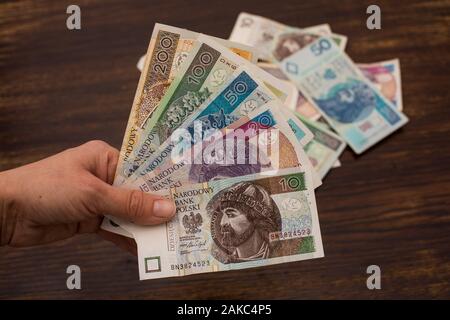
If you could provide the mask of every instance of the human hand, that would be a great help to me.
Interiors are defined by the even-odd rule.
[[[119,153],[116,149],[101,141],[92,141],[78,147],[67,150],[40,161],[0,173],[0,245],[8,245],[17,247],[37,245],[64,239],[80,233],[98,232],[101,236],[125,248],[135,247],[135,241],[98,229],[104,214],[115,216],[138,224],[147,225],[159,224],[171,219],[175,213],[175,206],[172,201],[138,191],[123,189],[111,186],[116,168]]]

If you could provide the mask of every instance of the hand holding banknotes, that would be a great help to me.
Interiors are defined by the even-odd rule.
[[[34,163],[0,173],[0,245],[7,245],[18,247],[42,244],[64,239],[82,233],[90,233],[97,232],[103,237],[129,250],[132,240],[98,229],[104,213],[143,225],[152,225],[159,224],[171,219],[175,212],[175,207],[171,200],[167,200],[135,190],[120,189],[111,186],[118,161],[118,150],[101,141],[92,141],[75,148],[69,149],[50,157]]]

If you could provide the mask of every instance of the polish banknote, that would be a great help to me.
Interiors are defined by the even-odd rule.
[[[347,37],[345,36],[332,33],[329,25],[325,24],[301,29],[288,26],[269,19],[248,13],[242,12],[238,17],[229,39],[233,41],[249,45],[255,47],[259,50],[259,56],[260,60],[271,62],[280,61],[296,52],[322,35],[330,36],[343,51],[347,42]]]
[[[402,98],[401,81],[400,65],[398,59],[393,59],[384,61],[364,64],[362,63],[357,63],[356,65],[362,72],[365,77],[374,84],[377,89],[381,92],[383,96],[394,104],[401,112],[403,108]],[[303,116],[311,120],[318,120],[321,116],[319,110],[310,102],[305,97],[300,90],[298,93],[295,103],[292,98],[290,103],[285,103],[290,109],[299,113]],[[259,61],[258,66],[267,72],[280,79],[290,84],[292,84],[286,74],[281,70],[277,64],[260,62]],[[291,97],[295,97],[295,94],[291,94]]]
[[[335,167],[339,157],[347,145],[344,140],[330,130],[325,128],[314,121],[312,121],[301,115],[297,114],[299,118],[308,128],[313,133],[314,137],[304,148],[310,160],[313,167],[319,175],[322,180],[331,168]],[[340,165],[339,161],[336,165]]]
[[[127,125],[121,149],[115,176],[121,178],[125,178],[131,174],[136,151],[136,146],[140,145],[141,141],[148,119],[159,104],[160,100],[164,95],[189,53],[195,46],[197,38],[200,34],[183,29],[160,24],[156,24],[149,44],[147,56],[150,57],[145,62],[141,76],[138,85]],[[225,40],[219,40],[223,45],[227,47],[233,52],[240,55],[245,59],[255,61],[256,57],[253,50],[247,46]]]
[[[301,114],[309,119],[316,120],[320,118],[320,113],[304,96],[298,88],[294,86],[297,91],[297,98],[292,103],[286,104],[290,109]],[[275,77],[284,81],[292,85],[293,84],[283,71],[279,67],[277,64],[261,62],[259,62],[258,65],[260,68],[271,74]]]
[[[267,78],[265,82],[258,80],[259,72],[255,73],[243,66],[237,69],[225,87],[220,91],[208,98],[178,129],[188,129],[192,137],[195,137],[194,122],[200,123],[200,130],[201,135],[200,140],[206,138],[206,136],[211,129],[221,129],[226,127],[244,116],[266,104],[270,101],[276,99],[275,95],[264,85],[267,83],[272,86],[276,84],[276,79]],[[173,152],[174,148],[180,149],[182,145],[176,140],[176,136],[172,136],[173,139],[167,140],[154,155],[148,157],[138,170],[126,180],[130,183],[139,177],[164,167],[164,163],[171,163],[173,156]],[[295,135],[301,144],[306,145],[312,138],[312,133],[294,115],[290,119],[288,115],[289,124],[295,131]],[[182,143],[187,142],[189,146],[194,145],[196,141],[190,140],[183,140]]]
[[[141,280],[248,268],[323,257],[323,249],[318,216],[310,174],[297,168],[217,180],[171,189],[167,196],[174,200],[177,210],[176,217],[171,221],[163,225],[147,227],[125,224],[124,228],[135,237],[138,249],[139,271]]]
[[[365,64],[361,63],[357,64],[358,68],[362,71],[363,75],[370,80],[381,93],[387,99],[401,111],[403,110],[400,64],[399,59],[389,60]]]
[[[129,180],[122,187],[133,189],[140,189],[147,192],[153,192],[172,187],[179,187],[195,183],[204,182],[231,177],[236,177],[247,174],[301,166],[306,170],[312,170],[312,166],[305,152],[289,127],[285,117],[276,107],[279,102],[273,101],[251,113],[241,117],[229,126],[220,130],[215,130],[215,133],[188,148],[183,148],[182,152],[166,158],[165,162],[157,165],[154,169],[133,181]]]
[[[227,82],[225,87],[221,90],[210,96],[190,115],[179,125],[177,132],[182,132],[181,129],[186,129],[197,140],[201,140],[205,138],[212,129],[220,129],[226,127],[234,122],[244,115],[262,106],[275,97],[263,86],[261,82],[256,81],[245,67],[240,67],[235,70]],[[185,144],[189,146],[195,144],[194,139],[187,140],[187,139],[182,140],[176,139],[176,135],[172,135],[170,141],[168,138],[159,148],[156,152],[145,159],[138,170],[135,171],[126,181],[133,181],[138,177],[142,176],[162,167],[164,163],[171,160],[174,148],[182,149]],[[193,125],[198,118],[200,122],[200,133],[201,137],[194,136],[197,131]]]
[[[402,126],[408,121],[407,117],[388,101],[362,73],[346,54],[328,37],[321,37],[296,53],[283,60],[280,64],[282,69],[321,113],[334,130],[343,138],[356,153],[361,153]]]
[[[216,41],[204,35],[199,35],[194,47],[188,56],[163,97],[147,122],[142,134],[143,137],[130,155],[132,161],[129,175],[133,172],[152,154],[156,151],[161,144],[165,142],[174,130],[198,108],[209,96],[217,91],[229,78],[239,65],[245,65],[252,69],[253,64],[227,49]],[[283,84],[278,81],[272,81],[268,85],[278,97],[285,100],[288,94]],[[260,77],[272,78],[269,74]]]

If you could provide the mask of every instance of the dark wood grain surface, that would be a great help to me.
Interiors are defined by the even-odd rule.
[[[247,11],[301,27],[330,22],[333,31],[349,36],[347,52],[357,62],[369,62],[398,57],[401,62],[404,110],[410,121],[406,126],[359,157],[347,149],[342,156],[342,167],[331,171],[316,194],[326,258],[245,270],[139,282],[136,257],[92,234],[40,247],[20,249],[0,248],[0,298],[200,298],[204,299],[223,298],[307,299],[314,298],[450,298],[450,164],[449,43],[450,1],[375,1],[382,9],[382,30],[371,31],[366,28],[366,8],[372,1],[339,0],[289,1],[186,1],[182,0],[124,1],[112,0],[98,1],[78,0],[82,15],[82,31],[69,31],[66,27],[66,8],[72,1],[1,1],[0,7],[0,170],[12,168],[37,160],[92,139],[103,139],[119,149],[139,76],[135,62],[145,52],[155,21],[227,38],[240,11]],[[71,264],[80,265],[82,272],[82,291],[66,290],[66,267]],[[372,264],[380,265],[382,290],[369,291],[366,287],[366,267]]]

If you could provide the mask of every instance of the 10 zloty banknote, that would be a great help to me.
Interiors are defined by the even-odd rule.
[[[264,174],[248,175],[241,177],[218,180],[171,189],[169,197],[174,199],[177,209],[176,217],[165,225],[147,227],[125,224],[124,228],[135,237],[138,248],[140,280],[247,268],[308,259],[323,257],[323,250],[318,217],[311,177],[307,172],[294,168]]]

